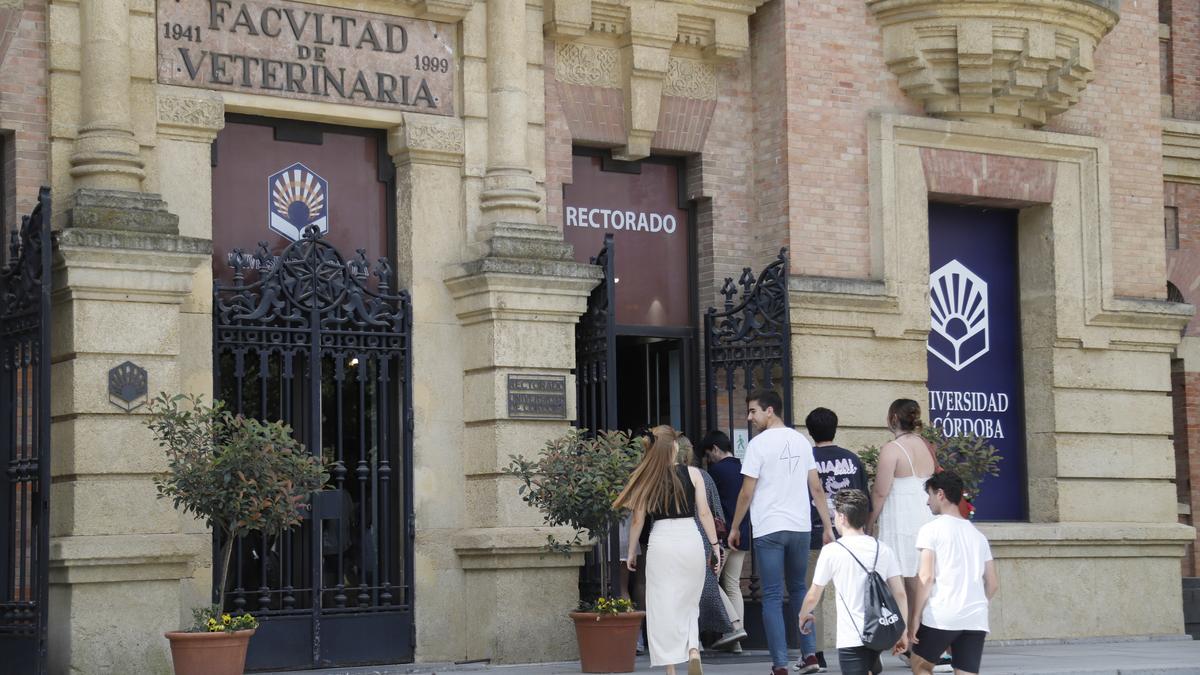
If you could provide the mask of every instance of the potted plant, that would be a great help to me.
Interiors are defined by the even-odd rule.
[[[547,443],[536,461],[513,455],[504,471],[520,481],[518,490],[525,502],[541,510],[547,525],[572,527],[575,532],[573,539],[565,542],[549,536],[546,548],[566,554],[587,540],[605,542],[624,514],[611,506],[641,458],[641,443],[622,432],[600,432],[594,435],[575,429]],[[645,612],[634,610],[628,599],[618,598],[613,588],[615,581],[608,576],[608,547],[601,544],[601,596],[582,599],[578,611],[568,613],[575,623],[582,672],[633,672],[635,665],[637,639]]]
[[[977,501],[983,483],[987,476],[998,476],[1001,457],[994,446],[990,444],[989,439],[971,434],[952,436],[945,435],[938,427],[931,425],[924,425],[919,433],[934,449],[938,464],[944,469],[954,471],[962,478],[964,485],[964,497],[971,501]],[[879,454],[879,446],[868,446],[858,454],[872,483],[875,477]],[[973,509],[970,517],[974,517]]]
[[[167,472],[155,480],[159,497],[172,499],[175,507],[205,520],[210,528],[220,533],[221,549],[214,568],[216,596],[219,603],[225,590],[232,551],[237,538],[254,531],[276,534],[300,523],[310,495],[329,478],[320,460],[306,451],[287,425],[279,422],[267,423],[230,413],[219,400],[208,407],[199,396],[161,394],[150,402],[147,425],[168,456]],[[194,611],[194,622],[189,630],[165,633],[171,645],[176,675],[240,675],[243,671],[248,642],[258,624],[250,614],[226,614],[218,604]]]

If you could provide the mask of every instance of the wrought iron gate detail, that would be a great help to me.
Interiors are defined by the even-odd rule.
[[[603,279],[591,292],[586,311],[576,326],[576,362],[577,414],[575,426],[593,433],[599,430],[611,430],[617,427],[616,386],[615,301],[614,266],[614,243],[612,235],[607,234],[601,250],[590,262],[603,270]]]
[[[0,462],[0,589],[0,663],[24,665],[30,672],[45,673],[47,652],[50,450],[50,300],[52,236],[50,190],[44,186],[30,215],[23,217],[19,230],[12,233],[7,261],[0,269]]]
[[[589,261],[603,270],[603,279],[591,292],[586,311],[576,326],[576,359],[577,413],[574,425],[590,434],[603,430],[615,430],[617,426],[617,389],[615,312],[615,264],[613,235],[606,234],[602,250]],[[615,595],[612,588],[603,588],[606,579],[609,586],[615,586],[619,573],[619,543],[618,532],[609,533],[606,541],[599,542],[585,557],[585,562],[581,572],[580,587],[582,597],[595,597],[601,595]],[[607,548],[607,556],[603,555],[601,547]],[[607,561],[608,574],[603,571]]]
[[[727,408],[727,432],[732,439],[738,414],[735,410],[735,392],[779,388],[784,406],[783,417],[786,424],[792,425],[792,395],[788,290],[788,248],[782,248],[774,261],[756,277],[750,267],[745,267],[736,285],[732,277],[726,277],[721,293],[725,298],[723,311],[710,307],[704,316],[706,404],[706,429],[721,429],[719,405],[723,397]]]
[[[783,401],[783,418],[786,425],[792,426],[793,411],[788,284],[789,277],[787,248],[782,248],[776,258],[756,277],[750,267],[744,268],[736,284],[731,276],[726,278],[721,291],[725,298],[723,311],[710,307],[704,316],[704,348],[706,420],[706,429],[722,429],[720,405],[724,401],[726,411],[724,431],[736,441],[737,420],[744,420],[742,400],[748,393],[761,389],[778,389]],[[761,590],[757,574],[757,565],[752,556],[752,570],[750,579],[750,601],[761,601]]]
[[[231,568],[231,585],[218,598],[231,611],[252,613],[263,621],[249,657],[248,667],[322,666],[406,661],[412,658],[413,567],[411,305],[407,291],[393,291],[393,270],[385,258],[369,264],[362,249],[348,261],[312,226],[277,256],[270,255],[264,242],[253,255],[237,249],[229,256],[234,272],[232,287],[214,286],[214,392],[236,413],[267,420],[281,420],[292,426],[298,438],[330,465],[330,486],[313,497],[311,512],[303,526],[276,537],[250,535],[237,543]]]

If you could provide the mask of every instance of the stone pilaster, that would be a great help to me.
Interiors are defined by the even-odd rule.
[[[595,267],[574,262],[570,245],[528,227],[522,230],[510,225],[479,247],[479,258],[449,268],[445,283],[451,294],[462,342],[463,421],[466,425],[462,448],[465,506],[464,521],[472,527],[456,532],[452,540],[474,611],[467,614],[467,658],[489,658],[496,662],[544,661],[573,658],[575,651],[570,624],[564,617],[577,603],[579,552],[567,557],[544,550],[547,531],[540,515],[521,501],[515,481],[501,473],[511,454],[536,455],[546,440],[567,431],[569,419],[515,419],[507,408],[507,376],[514,374],[563,376],[568,394],[573,391],[574,327],[600,274]],[[575,406],[568,398],[568,418]]]
[[[162,197],[179,217],[178,230],[180,235],[207,238],[211,238],[212,192],[212,145],[218,133],[224,126],[224,106],[222,98],[214,92],[197,89],[159,85],[157,89],[156,109],[158,145],[157,152],[158,173],[163,176],[191,176],[194,180],[161,180]]]
[[[197,354],[208,365],[210,330],[198,331],[183,319],[189,309],[203,313],[207,305],[193,296],[207,297],[208,288],[192,289],[197,269],[209,265],[209,241],[137,231],[139,211],[124,214],[133,232],[80,227],[62,231],[54,275],[53,452],[50,529],[51,672],[84,674],[121,672],[170,673],[169,650],[160,633],[180,627],[190,616],[190,608],[206,600],[211,539],[203,523],[179,515],[170,502],[156,499],[153,477],[165,470],[165,457],[144,426],[144,409],[128,413],[109,402],[107,370],[129,359],[148,371],[149,392],[182,390],[189,375],[184,354]]]
[[[465,659],[465,617],[472,602],[457,591],[465,584],[450,539],[464,521],[462,499],[446,498],[464,491],[462,453],[447,450],[461,448],[463,431],[456,403],[462,400],[462,340],[451,297],[441,279],[444,267],[461,259],[466,237],[463,222],[462,164],[465,143],[462,120],[406,113],[402,124],[388,131],[388,151],[396,166],[396,250],[392,253],[401,286],[412,291],[414,362],[418,364],[413,373],[415,427],[414,454],[416,539],[415,594],[418,599],[416,659],[420,661],[453,661]]]

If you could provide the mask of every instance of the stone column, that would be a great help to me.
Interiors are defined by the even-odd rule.
[[[133,132],[131,110],[131,88],[130,21],[128,0],[81,0],[79,4],[80,43],[80,126],[75,150],[70,159],[70,173],[79,187],[131,191],[138,191],[145,174],[139,146]]]
[[[526,145],[528,141],[527,36],[525,0],[487,0],[488,143],[488,159],[480,205],[484,214],[485,226],[482,236],[503,232],[529,232],[547,229],[537,227],[541,198],[528,162]]]
[[[157,96],[132,96],[133,73],[147,70],[145,61],[136,70],[132,61],[149,53],[130,44],[130,26],[146,19],[131,14],[128,0],[83,0],[79,7],[80,109],[62,111],[64,120],[78,119],[78,135],[69,163],[75,191],[59,202],[67,204],[54,275],[53,452],[50,529],[50,672],[83,675],[120,672],[171,673],[169,648],[161,633],[188,625],[192,608],[209,602],[212,537],[203,523],[178,513],[170,502],[157,499],[153,479],[165,470],[165,456],[144,424],[144,407],[128,412],[109,401],[107,371],[128,360],[147,370],[148,392],[211,394],[211,223],[209,145],[224,122],[220,99],[203,91],[161,89]],[[182,223],[157,194],[141,192],[146,168],[133,120],[140,120],[141,133],[153,141],[157,115],[160,180],[185,218]],[[58,67],[70,66],[64,47]]]

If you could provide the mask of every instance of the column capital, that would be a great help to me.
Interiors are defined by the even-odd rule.
[[[389,130],[388,137],[388,152],[397,166],[411,163],[461,167],[463,162],[465,144],[463,128],[461,119],[406,113],[402,124]]]
[[[215,139],[217,134],[225,125],[223,100],[219,95],[201,90],[160,87],[157,98],[157,112],[158,132],[160,136],[195,142],[210,143]]]

